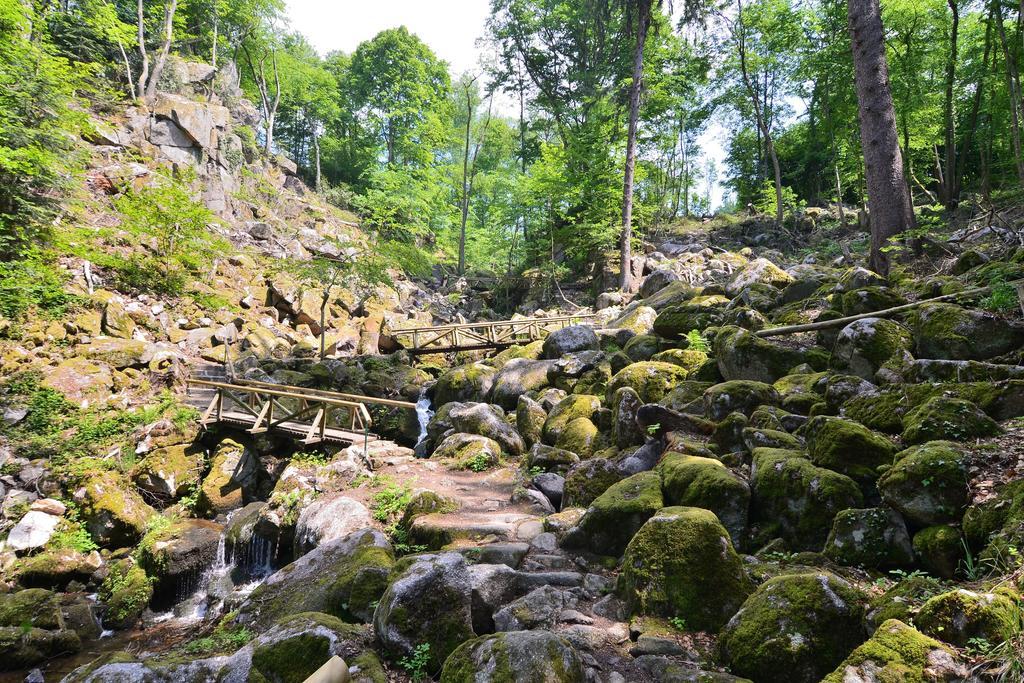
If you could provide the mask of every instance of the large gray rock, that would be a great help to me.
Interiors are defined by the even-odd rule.
[[[513,457],[521,455],[526,448],[522,438],[518,433],[505,419],[504,415],[496,408],[488,404],[478,403],[476,404],[462,404],[448,412],[448,418],[454,431],[485,436],[497,442],[502,448],[505,453]]]
[[[472,613],[472,584],[465,558],[457,552],[418,556],[391,584],[383,594],[375,611],[373,621],[378,640],[385,652],[396,658],[411,656],[419,644],[429,644],[429,669],[437,670],[457,647],[474,636]]]
[[[19,552],[40,548],[47,544],[63,518],[40,510],[29,510],[10,532],[7,539],[7,548]]]
[[[592,327],[588,325],[573,325],[550,333],[545,339],[543,345],[543,356],[547,359],[560,359],[565,354],[588,350],[597,350],[599,346],[599,340]]]
[[[545,631],[514,631],[494,634],[475,639],[463,644],[446,661],[440,679],[441,683],[556,683],[584,683],[587,679],[583,662],[576,648],[558,635]]]
[[[831,359],[831,363],[834,368],[845,371],[871,381],[882,366],[888,362],[908,357],[913,344],[910,331],[900,324],[889,320],[877,318],[863,318],[849,324],[840,331],[836,341]]]
[[[294,552],[296,557],[303,555],[319,545],[348,535],[358,530],[371,527],[373,523],[369,509],[357,500],[341,495],[336,495],[317,499],[302,509],[296,524],[294,544]]]
[[[490,400],[508,411],[516,408],[519,396],[525,393],[542,389],[549,385],[548,373],[555,367],[555,362],[551,360],[534,360],[523,358],[518,358],[509,361],[503,366],[495,377],[491,389]]]

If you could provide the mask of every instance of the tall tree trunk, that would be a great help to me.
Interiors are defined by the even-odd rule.
[[[990,15],[986,27],[982,65],[978,78],[971,108],[971,112],[958,157],[958,168],[957,177],[962,179],[966,164],[966,160],[970,152],[977,129],[982,98],[985,86],[985,77],[989,68],[989,58],[991,51],[992,20]]]
[[[322,177],[321,158],[319,138],[318,132],[314,131],[313,136],[313,141],[315,160],[315,177],[314,186],[316,191],[321,191],[322,185]]]
[[[246,56],[247,62],[255,80],[260,97],[265,132],[264,147],[264,153],[269,157],[273,152],[274,127],[281,96],[281,86],[276,52],[276,48],[271,48],[272,65],[275,91],[272,98],[265,67],[266,54],[261,55],[258,64],[254,61],[247,45],[243,44],[243,50]]]
[[[472,100],[469,86],[465,88],[466,102],[466,122],[464,142],[464,150],[461,199],[460,203],[461,215],[459,245],[458,274],[464,276],[465,270],[466,227],[468,220],[468,184],[470,139],[472,119]]]
[[[1024,154],[1022,154],[1022,147],[1020,125],[1020,87],[1019,74],[1014,53],[1007,41],[1000,0],[993,0],[992,6],[993,10],[992,14],[995,22],[1006,64],[1006,76],[1010,102],[1011,126],[1011,137],[1019,183],[1024,184]]]
[[[848,0],[848,19],[851,37],[862,146],[867,184],[871,231],[870,268],[883,275],[889,274],[889,255],[883,250],[891,237],[914,227],[916,223],[907,183],[904,174],[889,80],[879,0]]]
[[[958,0],[947,0],[951,13],[950,51],[947,56],[944,111],[945,141],[945,163],[943,189],[943,200],[947,209],[951,210],[955,208],[958,202],[959,188],[959,179],[957,175],[954,109],[954,92],[958,43],[959,13]]]
[[[631,292],[634,286],[632,274],[632,251],[631,247],[634,182],[636,155],[636,142],[643,75],[644,50],[647,34],[650,26],[653,0],[636,0],[636,42],[633,55],[632,81],[629,92],[629,112],[624,179],[622,221],[620,240],[620,289],[624,292]]]
[[[163,28],[163,42],[155,62],[146,87],[145,98],[147,102],[151,101],[155,98],[158,84],[167,61],[173,37],[173,21],[177,6],[177,0],[168,0],[165,5]]]
[[[734,31],[740,62],[742,79],[753,104],[757,125],[764,140],[765,149],[772,164],[774,186],[776,198],[776,213],[775,218],[777,225],[781,226],[784,218],[784,210],[781,173],[780,163],[774,145],[774,141],[767,120],[767,113],[763,107],[760,99],[750,77],[746,55],[745,31],[742,14],[743,10],[742,0],[737,0],[737,17]]]
[[[135,97],[140,99],[144,97],[147,82],[149,75],[149,65],[148,52],[146,48],[145,37],[145,26],[144,5],[143,0],[137,0],[137,39],[141,62],[140,73],[135,90]]]

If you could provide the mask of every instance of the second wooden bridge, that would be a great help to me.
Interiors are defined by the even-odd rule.
[[[199,395],[189,395],[201,410],[206,406],[200,420],[201,427],[205,428],[217,423],[246,428],[249,433],[258,434],[273,431],[297,438],[305,444],[330,443],[346,445],[362,443],[365,448],[368,443],[380,439],[371,430],[373,423],[367,405],[381,405],[406,409],[415,409],[415,403],[253,381],[213,381],[201,379],[188,379],[188,385],[199,389]]]
[[[546,318],[534,318],[410,328],[393,329],[390,334],[412,354],[445,353],[457,351],[499,348],[531,342],[541,338],[549,332],[593,319],[593,313]]]

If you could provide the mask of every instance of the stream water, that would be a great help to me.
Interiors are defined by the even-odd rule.
[[[425,457],[422,447],[427,437],[427,427],[435,412],[432,408],[432,404],[430,399],[427,395],[426,389],[422,389],[416,404],[416,411],[419,427],[419,434],[415,447],[416,457]]]

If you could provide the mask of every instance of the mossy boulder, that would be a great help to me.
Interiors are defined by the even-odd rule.
[[[569,423],[578,418],[592,418],[601,407],[601,399],[596,396],[581,394],[568,395],[550,411],[544,424],[543,433],[544,442],[550,445],[555,444]]]
[[[527,470],[536,469],[547,472],[565,473],[580,461],[579,455],[571,451],[538,443],[528,452],[524,460],[524,466]]]
[[[852,396],[842,404],[842,414],[848,418],[862,424],[871,429],[885,433],[897,435],[903,431],[903,415],[912,408],[911,401],[903,391],[890,391],[880,392],[876,391]]]
[[[849,316],[875,312],[894,307],[907,303],[906,299],[889,287],[879,287],[864,287],[843,292],[840,298],[840,307],[844,316]]]
[[[694,371],[708,361],[709,357],[706,352],[694,349],[670,349],[657,353],[650,359],[657,362],[668,362],[679,366],[686,370],[688,373]]]
[[[596,449],[599,436],[599,431],[596,425],[589,419],[585,417],[579,417],[570,421],[560,433],[556,442],[556,447],[576,454],[582,459],[587,459],[591,457]]]
[[[226,513],[240,507],[254,499],[259,482],[259,460],[257,454],[247,445],[231,439],[224,439],[217,446],[212,456],[210,470],[203,481],[200,488],[197,506],[200,511],[210,516]]]
[[[200,449],[190,445],[181,444],[159,448],[146,455],[131,471],[130,476],[135,486],[164,502],[171,502],[188,493],[198,485],[201,479],[204,462],[204,455]]]
[[[751,451],[755,448],[762,447],[790,449],[798,450],[803,447],[803,443],[799,438],[781,430],[748,426],[742,430],[741,437],[746,450]]]
[[[155,527],[147,533],[137,547],[136,556],[139,563],[154,584],[154,604],[163,607],[170,607],[178,596],[190,594],[195,588],[204,570],[214,563],[222,529],[221,525],[206,520],[184,519]]]
[[[734,673],[765,683],[817,683],[866,638],[861,623],[866,595],[844,579],[827,572],[782,575],[771,578],[751,594],[721,633],[722,652]]]
[[[1004,589],[998,592],[982,593],[964,589],[958,589],[930,598],[920,609],[914,620],[915,625],[925,634],[959,647],[967,646],[972,638],[981,638],[993,645],[1002,642],[1016,635],[1023,617],[1020,596],[1009,589]]]
[[[646,435],[637,423],[637,414],[643,403],[635,391],[629,387],[620,387],[611,398],[611,408],[612,412],[611,421],[612,428],[611,437],[612,444],[619,448],[623,448],[642,443],[645,439]]]
[[[552,332],[543,340],[543,357],[547,359],[557,359],[566,354],[589,350],[597,350],[599,346],[599,340],[591,325],[572,325]]]
[[[781,397],[781,407],[788,411],[802,415],[807,415],[812,407],[823,400],[827,374],[823,373],[804,373],[787,375],[776,380],[772,385]]]
[[[783,289],[795,281],[794,277],[780,268],[767,258],[757,258],[745,264],[734,273],[726,287],[726,292],[731,296],[737,296],[746,288],[757,285],[766,285],[775,289]]]
[[[998,424],[976,405],[969,401],[941,396],[936,396],[908,412],[903,419],[904,428],[902,436],[903,442],[908,445],[917,444],[935,440],[966,441],[972,439],[995,435],[1002,431]]]
[[[697,507],[664,507],[642,526],[626,547],[618,589],[632,613],[682,617],[690,628],[713,631],[725,624],[754,588],[744,570],[743,562],[733,548],[727,531],[712,512]]]
[[[653,334],[643,334],[632,337],[623,347],[622,352],[633,362],[638,362],[650,360],[656,354],[664,349],[668,344],[663,338]]]
[[[525,446],[529,448],[540,441],[542,437],[544,425],[547,419],[547,413],[538,402],[524,395],[519,397],[516,410],[516,427],[524,441]]]
[[[879,492],[886,503],[897,510],[913,525],[921,527],[957,521],[961,518],[968,502],[968,491],[966,471],[966,456],[960,451],[958,446],[949,442],[935,441],[907,449],[897,454],[895,463],[877,482]]]
[[[618,317],[608,322],[607,328],[626,329],[637,335],[642,335],[650,333],[658,312],[652,307],[634,302],[625,308]]]
[[[9,575],[16,579],[19,585],[30,588],[64,589],[72,580],[85,584],[103,563],[99,553],[82,553],[69,548],[59,548],[51,550],[45,549],[40,553],[19,559],[10,569]]]
[[[474,434],[455,433],[445,438],[434,451],[431,458],[445,461],[449,466],[455,469],[486,469],[497,465],[500,461],[502,450],[500,444],[490,438]]]
[[[990,313],[961,307],[950,303],[928,303],[916,308],[910,320],[916,344],[916,357],[932,359],[971,360],[985,360],[1010,352],[1024,343],[1024,328]]]
[[[588,680],[583,662],[576,647],[558,635],[544,631],[510,631],[480,637],[461,644],[446,660],[440,676],[441,683],[536,683],[583,683]]]
[[[653,332],[664,339],[679,339],[693,330],[702,330],[710,326],[717,325],[726,307],[730,301],[727,297],[719,295],[696,296],[683,303],[674,305],[663,309],[658,315],[653,324]]]
[[[563,508],[580,507],[587,507],[610,487],[625,478],[615,463],[605,458],[593,458],[577,464],[572,465],[565,476],[563,492]]]
[[[913,547],[922,567],[932,575],[951,580],[965,559],[964,542],[959,529],[950,525],[935,525],[920,530],[913,536]]]
[[[249,680],[255,683],[301,683],[307,679],[335,654],[346,656],[360,650],[366,639],[365,627],[347,624],[328,614],[312,612],[292,615],[281,620],[266,634],[255,643],[252,650]]]
[[[383,593],[374,613],[373,622],[378,641],[386,654],[395,658],[412,656],[419,645],[426,643],[429,647],[429,671],[439,670],[447,657],[462,643],[475,637],[472,618],[472,592],[471,577],[464,556],[458,553],[417,555],[394,579]]]
[[[64,628],[64,622],[60,607],[60,599],[57,593],[39,588],[31,588],[6,594],[0,594],[0,627],[18,627],[27,626],[40,629],[51,630]]]
[[[863,496],[857,484],[847,476],[815,465],[800,451],[760,448],[752,452],[752,476],[751,521],[759,523],[762,533],[769,539],[780,535],[793,549],[817,551],[821,549],[831,530],[834,518],[842,510],[861,507]]]
[[[549,385],[549,373],[554,366],[554,361],[521,358],[510,360],[502,366],[494,378],[489,396],[489,400],[507,410],[515,410],[519,396],[528,392],[541,390]]]
[[[514,427],[509,424],[500,408],[485,403],[453,403],[455,407],[448,411],[446,416],[454,431],[483,436],[492,439],[500,445],[503,454],[517,458],[525,449],[525,443]]]
[[[913,340],[910,331],[902,325],[890,320],[878,318],[863,318],[849,324],[840,331],[833,348],[830,365],[835,369],[855,375],[871,381],[882,366],[909,353],[913,346]]]
[[[452,401],[468,401],[475,402],[484,400],[490,391],[497,371],[494,367],[477,362],[450,370],[439,377],[432,389],[432,401],[435,406],[441,406]]]
[[[898,578],[897,582],[882,594],[872,598],[865,619],[865,624],[870,632],[889,619],[897,619],[910,623],[913,617],[924,602],[945,590],[940,580],[932,576],[919,572],[913,572]]]
[[[790,373],[791,369],[804,362],[804,356],[800,351],[768,341],[757,336],[753,332],[737,327],[722,327],[714,339],[713,348],[715,357],[722,376],[727,380],[751,380],[770,384]]]
[[[670,393],[675,386],[686,378],[687,371],[677,365],[661,362],[647,361],[628,365],[613,376],[607,387],[607,397],[609,402],[620,387],[630,387],[636,392],[644,403],[656,403]]]
[[[146,503],[125,478],[114,472],[104,472],[90,477],[82,487],[82,515],[85,526],[93,540],[102,547],[117,548],[133,545],[143,536],[149,519],[158,513]]]
[[[803,433],[811,460],[817,465],[845,474],[859,482],[872,482],[879,476],[879,468],[891,465],[896,448],[884,435],[873,432],[857,422],[843,418],[824,416],[815,416],[804,426]]]
[[[283,617],[300,612],[320,612],[351,620],[368,621],[372,616],[375,604],[385,590],[394,561],[394,553],[387,537],[377,531],[363,530],[321,545],[270,576],[251,593],[239,609],[239,621],[265,628]]]
[[[572,549],[584,549],[597,554],[612,556],[620,556],[632,537],[648,519],[664,506],[661,485],[661,476],[655,472],[641,472],[613,484],[593,501],[575,528],[570,531],[563,541],[563,546]]]
[[[46,630],[37,628],[17,626],[18,627],[0,627],[0,671],[12,671],[31,668],[48,660],[78,652],[82,648],[79,636],[73,630]]]
[[[728,531],[734,546],[739,547],[744,545],[750,499],[750,488],[747,482],[732,472],[720,460],[673,452],[666,452],[657,468],[661,475],[664,501],[667,505],[703,508],[712,511]]]
[[[841,565],[875,568],[895,568],[911,566],[915,560],[913,547],[905,523],[899,514],[888,508],[846,509],[837,514],[833,521],[833,526],[825,545],[824,555]]]
[[[110,628],[126,628],[132,626],[139,618],[148,605],[153,595],[153,583],[142,568],[130,559],[122,559],[111,563],[108,574],[99,588],[98,598],[105,608],[103,623]]]
[[[762,382],[745,380],[734,380],[717,384],[705,390],[702,397],[706,416],[711,420],[720,421],[732,412],[739,412],[747,416],[751,415],[755,409],[763,405],[775,406],[779,405],[781,398],[775,388],[768,384]]]
[[[882,624],[868,640],[854,650],[835,670],[823,679],[821,683],[864,683],[868,682],[933,683],[944,681],[951,683],[965,679],[968,674],[966,668],[957,662],[952,651],[940,642],[928,637],[899,620],[891,619]]]
[[[964,515],[962,525],[964,537],[972,551],[980,554],[981,558],[990,561],[996,560],[996,566],[1003,566],[1008,559],[1005,551],[1010,546],[1020,547],[1024,541],[1024,479],[1019,479],[998,488],[994,497],[968,508]]]

